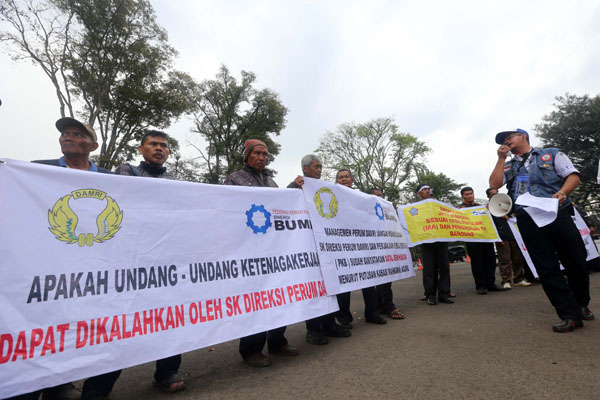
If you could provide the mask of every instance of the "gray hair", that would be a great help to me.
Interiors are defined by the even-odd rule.
[[[313,161],[317,161],[317,162],[321,163],[321,161],[319,157],[313,154],[308,154],[301,158],[301,168],[308,167],[312,164]]]

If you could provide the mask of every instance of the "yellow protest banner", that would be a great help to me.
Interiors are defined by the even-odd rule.
[[[494,242],[499,240],[495,226],[489,212],[485,206],[479,206],[459,209],[433,199],[429,199],[420,202],[398,207],[398,213],[403,222],[403,227],[406,229],[412,245],[423,243],[438,241]]]

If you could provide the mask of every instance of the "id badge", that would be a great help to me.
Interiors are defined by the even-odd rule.
[[[516,197],[518,197],[523,194],[529,192],[529,176],[527,175],[518,175],[516,179]]]

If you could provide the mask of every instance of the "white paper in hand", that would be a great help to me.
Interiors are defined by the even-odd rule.
[[[558,208],[558,199],[554,198],[546,198],[536,197],[527,192],[517,198],[515,203],[524,207],[524,209],[531,217],[538,227],[542,227],[551,223],[556,219]]]

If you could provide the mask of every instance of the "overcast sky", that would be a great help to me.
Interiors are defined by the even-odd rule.
[[[496,161],[495,132],[519,127],[530,132],[534,146],[538,143],[533,127],[552,110],[553,97],[567,93],[597,95],[600,83],[600,1],[347,1],[154,1],[153,5],[160,25],[168,31],[170,44],[180,52],[174,67],[191,74],[198,81],[213,78],[224,63],[237,78],[241,69],[257,74],[256,88],[269,88],[279,93],[283,103],[289,110],[286,127],[278,139],[283,149],[271,167],[279,171],[276,182],[284,187],[300,172],[299,161],[302,156],[315,150],[322,135],[344,122],[364,122],[377,117],[391,116],[402,131],[417,136],[433,149],[428,158],[429,168],[475,187],[476,197],[483,197],[489,175]],[[59,157],[58,134],[53,125],[60,113],[51,84],[39,69],[26,63],[14,63],[4,52],[0,57],[1,139],[0,156],[25,160]],[[187,139],[198,142],[190,132],[192,121],[188,118],[183,118],[166,131],[181,141],[185,156],[195,156],[193,150],[184,146]]]

